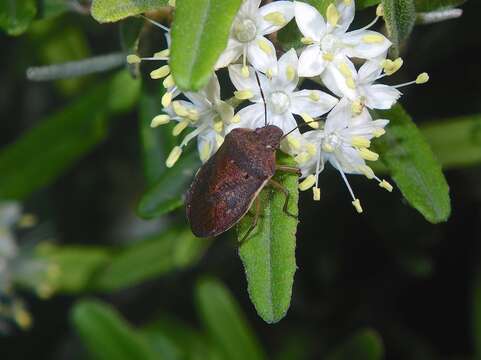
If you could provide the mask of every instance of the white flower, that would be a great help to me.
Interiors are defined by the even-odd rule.
[[[192,127],[195,129],[186,135],[179,146],[174,147],[166,162],[167,167],[172,167],[181,155],[183,147],[187,145],[193,138],[197,137],[198,150],[202,161],[205,162],[219,147],[222,143],[225,135],[225,129],[227,125],[236,120],[233,118],[234,112],[233,107],[220,99],[220,87],[217,77],[214,73],[208,84],[200,91],[196,93],[189,92],[183,93],[189,101],[181,100],[176,100],[172,102],[171,106],[163,109],[166,114],[161,114],[153,118],[151,126],[154,127],[161,125],[166,124],[172,120],[179,121],[173,130],[173,135],[177,136],[188,127]]]
[[[304,120],[309,121],[324,114],[333,108],[338,100],[334,97],[319,90],[305,90],[295,91],[299,80],[297,72],[298,60],[295,50],[291,49],[280,58],[276,66],[276,74],[269,78],[262,74],[258,74],[264,96],[266,101],[267,115],[267,123],[275,125],[282,129],[285,133],[298,126],[292,114],[300,115]],[[247,99],[254,103],[240,110],[237,115],[240,119],[239,123],[231,126],[229,130],[235,127],[244,127],[254,129],[265,125],[265,109],[259,86],[256,79],[255,70],[251,69],[247,78],[242,75],[242,65],[230,65],[229,70],[230,78],[237,90],[234,95],[241,99]]]
[[[350,32],[346,32],[353,20],[355,12],[354,0],[337,0],[328,6],[326,14],[327,23],[319,12],[312,6],[305,3],[296,1],[294,5],[296,22],[303,36],[302,42],[308,46],[302,50],[299,60],[299,76],[312,77],[321,74],[336,59],[342,56],[371,59],[386,53],[392,43],[381,34],[367,29],[373,25],[378,18],[366,27]]]
[[[369,150],[371,138],[381,136],[385,133],[384,127],[388,124],[388,120],[377,120],[373,121],[366,108],[358,115],[353,117],[348,99],[343,98],[329,114],[322,130],[314,130],[288,139],[290,153],[294,155],[305,179],[300,183],[299,188],[304,191],[313,188],[314,199],[319,201],[320,193],[318,182],[318,176],[323,171],[326,161],[339,171],[353,199],[352,203],[358,212],[362,212],[360,202],[351,188],[345,174],[362,174],[371,179],[376,179],[381,187],[392,192],[392,186],[384,180],[380,180],[365,162],[378,160],[378,154]]]
[[[276,1],[259,8],[261,0],[245,0],[234,20],[226,48],[219,58],[215,67],[216,69],[225,67],[234,62],[242,55],[244,67],[244,73],[247,73],[246,60],[256,69],[265,73],[275,65],[276,59],[276,52],[274,46],[265,36],[279,30],[284,26],[293,18],[294,14],[293,5],[291,1]]]

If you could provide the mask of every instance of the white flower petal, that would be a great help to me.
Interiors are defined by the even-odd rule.
[[[241,70],[243,65],[237,64],[228,67],[229,75],[232,82],[238,91],[248,90],[253,93],[254,97],[249,100],[253,102],[258,101],[261,99],[259,86],[257,82],[255,74],[255,70],[251,67],[249,67],[249,77],[244,77]],[[267,86],[267,80],[263,74],[258,74],[262,85],[263,89]]]
[[[340,166],[342,171],[349,174],[360,174],[359,168],[365,164],[364,158],[363,160],[358,151],[352,147],[347,145],[342,145],[339,149],[335,151],[334,155],[337,162]],[[337,168],[337,166],[331,161],[332,165]]]
[[[204,131],[200,133],[197,137],[197,145],[199,154],[201,154],[207,158],[204,159],[200,159],[205,161],[213,155],[218,149],[218,144],[216,138],[216,131],[211,129],[210,131]],[[209,151],[204,155],[205,149]]]
[[[205,94],[201,92],[197,93],[191,92],[185,92],[184,95],[190,100],[192,104],[191,105],[197,109],[200,112],[210,107],[211,105],[207,99],[206,100]],[[183,103],[183,100],[178,101]],[[178,100],[173,100],[176,101]]]
[[[297,114],[306,113],[313,118],[321,116],[329,111],[338,103],[338,99],[319,90],[302,90],[294,93],[291,97],[291,109],[292,113]],[[317,98],[319,100],[313,100],[313,98]]]
[[[352,113],[350,105],[350,101],[346,98],[342,98],[338,103],[332,110],[328,115],[325,122],[324,131],[328,134],[340,130],[344,129],[348,126],[349,122],[352,117]]]
[[[214,72],[211,78],[208,83],[202,91],[205,95],[208,100],[213,104],[220,100],[220,87],[218,79],[216,74]]]
[[[375,60],[369,60],[364,63],[360,68],[358,72],[358,82],[361,84],[366,84],[374,82],[381,74],[383,70],[380,58]]]
[[[277,74],[273,77],[272,81],[272,88],[277,90],[281,90],[287,93],[292,92],[296,88],[299,79],[298,74],[298,60],[296,52],[294,49],[292,49],[282,55],[278,62]]]
[[[241,109],[237,114],[240,118],[240,122],[233,124],[229,125],[226,130],[226,134],[236,128],[247,128],[254,129],[265,126],[265,118],[264,103],[257,103],[248,106]]]
[[[399,98],[402,93],[393,87],[387,85],[377,84],[376,85],[364,86],[362,88],[362,92],[365,98],[365,105],[372,109],[390,109]]]
[[[247,45],[247,58],[250,64],[256,69],[262,72],[266,73],[270,68],[271,72],[277,68],[277,64],[276,51],[273,44],[266,38],[259,36]],[[262,49],[259,45],[259,42],[263,42],[264,46],[266,46],[267,51]]]
[[[300,77],[312,77],[321,74],[324,70],[326,66],[326,61],[322,58],[322,54],[319,45],[309,45],[303,50],[299,58],[298,72]]]
[[[242,53],[245,45],[236,40],[229,36],[229,39],[226,48],[220,56],[217,61],[215,65],[216,70],[227,66],[238,59]]]
[[[335,3],[338,12],[340,16],[337,26],[333,29],[332,33],[340,35],[345,33],[351,24],[354,18],[355,14],[355,1],[353,0],[348,1],[344,0],[337,0]]]
[[[356,88],[352,88],[348,85],[348,81],[345,74],[340,71],[341,63],[346,65],[350,72],[352,76],[351,76],[355,84],[357,77],[357,73],[354,66],[349,59],[345,58],[339,58],[339,61],[330,62],[323,73],[321,74],[321,78],[325,86],[331,91],[335,94],[340,97],[346,96],[352,101],[357,100],[358,94]]]
[[[283,27],[289,22],[291,21],[294,16],[294,7],[291,1],[276,1],[263,6],[259,10],[260,17],[259,20],[259,27],[258,31],[263,35],[266,35],[277,31]],[[265,20],[264,17],[265,16],[272,13],[280,13],[286,22],[282,25],[276,25],[271,22]]]
[[[295,120],[293,115],[289,112],[287,112],[283,114],[276,114],[268,110],[268,114],[267,121],[269,125],[275,125],[281,129],[285,133],[289,132],[297,127],[297,123]]]
[[[372,59],[380,56],[386,53],[389,48],[392,44],[389,40],[380,33],[368,30],[356,30],[358,31],[349,32],[342,36],[342,41],[346,46],[344,51],[347,56],[368,59]],[[379,41],[372,42],[364,40],[373,37],[381,39]]]
[[[295,1],[294,4],[295,18],[299,29],[304,36],[310,38],[318,43],[324,35],[326,31],[326,25],[325,21],[321,15],[314,7],[303,2]]]
[[[244,0],[242,4],[238,12],[238,13],[237,17],[242,16],[254,17],[257,13],[261,2],[261,0]]]

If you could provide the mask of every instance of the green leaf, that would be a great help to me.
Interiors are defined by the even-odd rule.
[[[38,257],[46,259],[59,267],[59,275],[52,284],[56,291],[67,293],[75,293],[83,291],[89,288],[91,278],[98,270],[107,264],[111,257],[111,252],[106,248],[90,246],[56,246],[48,243],[44,243],[37,246],[36,251]]]
[[[416,12],[427,12],[439,10],[447,9],[458,6],[464,3],[467,0],[415,0]]]
[[[451,209],[450,204],[449,189],[441,169],[439,162],[435,159],[434,154],[418,129],[404,109],[398,103],[391,110],[383,111],[376,111],[377,118],[384,118],[390,121],[386,134],[375,141],[375,148],[380,153],[381,159],[390,171],[392,177],[408,202],[422,214],[429,222],[436,223],[446,221],[450,214]]]
[[[2,0],[0,3],[0,28],[6,31],[10,35],[16,36],[21,34],[27,30],[37,11],[35,0]]]
[[[191,152],[182,155],[179,161],[171,168],[162,173],[159,179],[141,198],[137,211],[139,215],[144,218],[152,218],[160,216],[182,206],[183,204],[183,195],[186,191],[189,184],[200,164],[197,153]]]
[[[360,360],[381,360],[384,356],[384,347],[380,335],[375,331],[371,329],[366,329],[359,331],[338,348],[326,357],[326,360],[349,360],[353,359]]]
[[[101,23],[118,21],[131,16],[135,16],[145,12],[155,10],[167,5],[168,1],[166,0],[93,0],[91,11],[92,15],[97,21]]]
[[[481,115],[474,115],[464,117],[456,118],[440,121],[426,123],[420,127],[422,133],[431,147],[436,157],[441,163],[444,168],[460,168],[475,165],[481,163]]]
[[[189,229],[172,229],[131,245],[123,250],[116,256],[112,260],[105,269],[99,271],[95,279],[95,287],[99,289],[109,291],[131,286],[150,279],[154,278],[171,271],[189,266],[196,262],[203,253],[210,241],[207,239],[201,239],[197,238],[191,233]]]
[[[96,144],[105,137],[106,133],[105,109],[104,105],[108,96],[108,85],[106,84],[92,89],[68,107],[42,121],[35,127],[15,142],[0,151],[0,198],[22,200],[29,196],[32,192],[50,183],[75,161],[87,152]],[[95,112],[90,111],[95,108]]]
[[[172,73],[177,86],[184,90],[191,90],[196,91],[200,89],[207,83],[211,76],[216,62],[221,53],[225,49],[232,22],[241,4],[241,0],[183,0],[176,3],[175,20],[172,27],[172,44],[170,62]]]
[[[138,102],[140,97],[141,85],[140,79],[134,79],[127,70],[123,70],[115,74],[111,82],[108,107],[110,113],[124,113],[130,111]]]
[[[93,358],[100,360],[138,360],[156,359],[154,355],[149,349],[143,338],[112,308],[108,305],[99,301],[89,300],[84,300],[75,305],[72,312],[72,322],[86,347]]]
[[[239,307],[227,289],[218,281],[214,279],[204,279],[198,282],[196,289],[196,298],[201,318],[204,325],[211,335],[211,337],[223,350],[225,354],[223,358],[231,360],[243,360],[247,359],[251,360],[264,359],[265,357],[258,342],[255,338],[250,327],[243,316]]]
[[[282,210],[287,197],[280,191],[271,187],[267,187],[260,194],[261,207],[262,211],[256,227],[243,242],[239,249],[239,254],[244,265],[248,284],[249,295],[260,317],[268,323],[276,323],[284,317],[290,305],[294,275],[296,268],[295,255],[297,219],[287,214]],[[288,210],[290,214],[298,214],[298,175],[279,172],[273,178],[285,187],[290,193]],[[243,239],[244,235],[252,225],[253,215],[248,213],[238,225],[238,238]],[[285,156],[281,162],[288,165],[296,166],[292,159]]]
[[[62,14],[71,10],[68,3],[64,0],[41,0],[38,2],[39,6],[39,14],[41,18],[48,18],[57,16]]]
[[[416,14],[413,0],[382,0],[384,11],[384,18],[389,36],[393,44],[393,49],[395,57],[398,54],[400,43],[408,38],[412,30],[416,20]]]

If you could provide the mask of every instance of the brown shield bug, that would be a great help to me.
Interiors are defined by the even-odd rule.
[[[253,223],[245,235],[244,240],[255,227],[260,211],[260,203],[257,198],[259,194],[266,185],[270,185],[283,192],[286,197],[283,210],[287,213],[290,192],[272,178],[277,170],[300,174],[299,170],[295,167],[276,165],[276,154],[283,136],[283,131],[277,126],[267,124],[267,111],[265,117],[265,126],[256,129],[238,128],[231,131],[225,138],[224,142],[218,150],[200,169],[196,175],[186,196],[186,212],[193,234],[199,237],[207,237],[216,236],[226,231],[240,221],[250,208],[252,204],[256,201],[256,210]],[[257,79],[260,88],[259,77]],[[261,87],[261,94],[264,99]]]

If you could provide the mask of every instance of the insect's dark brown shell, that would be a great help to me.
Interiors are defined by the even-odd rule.
[[[201,168],[197,174],[187,194],[186,203],[186,212],[193,234],[199,237],[205,237],[216,236],[226,231],[238,222],[249,209],[256,196],[275,172],[276,154],[283,133],[281,129],[272,125],[254,130],[241,128],[235,129],[226,136],[223,144],[218,150]]]

